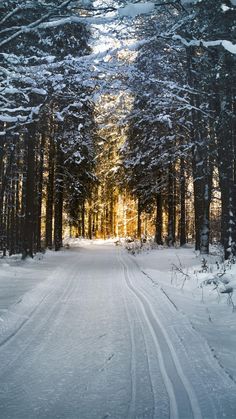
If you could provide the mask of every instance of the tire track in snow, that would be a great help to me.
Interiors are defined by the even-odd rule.
[[[170,418],[186,418],[190,419],[193,418],[198,419],[202,418],[200,407],[194,391],[189,381],[184,373],[174,348],[166,331],[157,317],[147,296],[142,291],[135,288],[132,283],[129,273],[129,269],[123,259],[120,259],[123,266],[126,283],[127,286],[138,302],[153,339],[154,343],[156,347],[162,375],[170,401]]]
[[[144,325],[147,325],[144,322],[140,312],[138,309],[137,305],[135,303],[135,312],[138,320],[139,320],[145,347],[146,358],[147,360],[148,373],[150,385],[150,389],[152,397],[153,403],[153,411],[152,418],[156,418],[158,414],[157,413],[157,404],[159,405],[160,401],[158,398],[157,386],[154,378],[152,373],[152,369],[150,359],[150,355],[148,350],[148,346],[147,337],[144,332]],[[133,298],[132,296],[131,294],[131,298]]]
[[[30,313],[29,315],[19,315],[18,313],[18,316],[22,318],[22,320],[18,326],[8,335],[2,340],[0,342],[0,349],[6,344],[13,338],[18,334],[18,333],[33,316],[40,307],[43,302],[48,298],[49,298],[53,291],[50,291],[49,294],[45,295],[37,305]],[[5,322],[7,323],[7,318],[6,320],[2,320],[4,323],[4,326],[6,326],[6,330],[8,330],[8,326]],[[17,314],[13,312],[12,313],[10,309],[6,311],[9,314],[17,315]],[[17,302],[15,305],[18,304]]]
[[[159,359],[160,368],[163,379],[167,392],[169,398],[170,406],[170,418],[178,419],[179,417],[178,413],[178,409],[175,395],[173,386],[169,377],[166,370],[164,361],[162,353],[158,341],[156,334],[147,314],[144,306],[142,302],[134,290],[132,286],[129,285],[130,283],[128,275],[128,268],[124,262],[120,257],[120,262],[123,267],[125,282],[126,286],[138,302],[145,321],[147,325],[155,345],[157,354]],[[156,411],[156,400],[154,410]]]
[[[153,372],[150,359],[150,344],[148,344],[146,333],[143,331],[146,325],[146,321],[144,321],[143,317],[138,308],[137,304],[134,303],[134,307],[136,318],[138,319],[140,326],[144,344],[146,357],[148,377],[149,381],[150,389],[152,400],[152,416],[148,419],[159,417],[157,409],[157,405],[160,411],[160,395],[158,392],[158,383],[159,385],[158,378],[159,376],[156,375],[156,371]],[[123,298],[125,302],[128,319],[130,327],[130,333],[132,333],[134,343],[133,347],[137,348],[135,341],[134,332],[131,327],[132,322],[128,307],[129,305],[127,302],[127,297],[125,297],[123,291]],[[135,417],[135,411],[130,408],[129,410],[129,414],[126,418]],[[124,267],[119,252],[117,256],[118,263],[121,265],[124,271]],[[124,280],[125,286],[127,286],[125,276],[124,274]],[[133,302],[133,296],[130,292],[130,297]],[[135,366],[137,369],[137,363],[135,360]],[[135,384],[135,390],[137,390],[137,384]],[[132,411],[133,416],[130,416]],[[134,383],[134,378],[132,380]],[[136,396],[137,399],[137,393]],[[133,353],[132,356],[133,358]]]
[[[167,293],[159,283],[158,281],[154,281],[152,277],[142,269],[141,268],[135,260],[132,260],[132,261],[136,266],[138,270],[142,272],[142,274],[146,276],[152,283],[152,284],[160,289],[160,290],[165,296],[169,301],[176,311],[179,311],[179,308],[177,306]]]
[[[235,393],[234,381],[220,364],[220,362],[213,356],[212,349],[207,341],[197,330],[191,321],[182,310],[179,310],[167,293],[158,282],[153,280],[145,271],[143,271],[135,260],[130,259],[145,276],[157,285],[157,289],[160,291],[159,295],[162,299],[163,303],[167,303],[169,308],[169,317],[167,321],[172,327],[172,335],[171,342],[178,341],[178,344],[181,348],[181,352],[194,372],[192,379],[192,383],[196,393],[202,412],[202,417],[209,417],[213,419],[225,417],[230,418],[236,418],[235,401],[234,397],[230,395]],[[146,287],[140,284],[140,288],[149,299],[154,296],[148,291]],[[196,340],[198,348],[194,347],[190,351],[189,343]],[[173,316],[170,315],[171,311],[175,315],[176,310],[178,313],[178,320],[173,321]],[[187,332],[184,339],[182,339],[182,333],[183,319],[184,321],[184,331]],[[227,382],[229,378],[231,383]],[[200,360],[201,368],[198,360]]]
[[[132,321],[128,307],[127,301],[127,297],[123,294],[124,303],[127,317],[129,326],[130,339],[131,345],[131,363],[130,367],[131,377],[131,396],[128,413],[127,417],[131,419],[135,418],[136,397],[136,365],[135,354],[136,348],[134,335],[134,331],[132,325]]]
[[[10,356],[9,362],[4,364],[0,370],[0,377],[2,377],[11,367],[25,352],[43,330],[46,325],[55,315],[57,319],[61,310],[62,310],[63,302],[68,301],[74,290],[75,286],[74,281],[78,273],[77,266],[77,262],[71,266],[70,271],[66,274],[70,273],[70,279],[66,282],[66,287],[62,289],[60,288],[52,289],[37,302],[35,307],[30,312],[28,316],[24,316],[24,320],[5,338],[0,343],[0,360],[1,358],[1,352],[6,350],[10,352],[8,348],[9,344],[13,348],[13,342],[24,333],[24,329],[30,326],[38,312],[43,306],[45,304],[50,307],[46,314],[41,317],[41,321],[37,323],[33,334],[28,334],[25,340],[22,348],[13,351],[12,357]],[[55,294],[60,292],[60,295],[55,299]],[[52,298],[53,304],[48,301]],[[29,296],[33,291],[29,291]],[[52,279],[54,282],[54,274]],[[6,324],[6,331],[8,328]],[[10,329],[12,329],[11,325]]]

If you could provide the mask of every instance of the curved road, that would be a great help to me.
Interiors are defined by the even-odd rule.
[[[5,312],[0,323],[0,419],[32,419],[36,418],[59,419],[124,419],[128,418],[193,419],[236,418],[236,386],[220,367],[204,340],[171,302],[169,298],[142,273],[133,259],[119,248],[112,245],[92,245],[81,248],[75,248],[62,253],[57,267],[46,280],[25,295],[20,301]]]

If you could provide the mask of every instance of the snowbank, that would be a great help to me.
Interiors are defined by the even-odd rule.
[[[133,256],[146,276],[146,278],[161,287],[168,297],[178,309],[186,316],[193,326],[205,339],[208,345],[221,366],[236,383],[236,363],[235,359],[236,337],[236,311],[233,309],[236,304],[236,264],[222,263],[220,254],[214,253],[205,258],[205,262],[202,261],[202,257],[195,252],[193,248],[171,249],[164,249],[162,248]]]

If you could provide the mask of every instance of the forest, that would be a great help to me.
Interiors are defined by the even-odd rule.
[[[128,237],[142,239],[153,237],[156,243],[170,246],[191,243],[203,254],[208,254],[211,242],[223,245],[225,259],[233,258],[236,254],[236,0],[182,0],[128,3],[124,1],[2,0],[0,6],[0,108],[0,250],[2,255],[22,254],[23,259],[46,249],[61,250],[64,236],[95,238]]]

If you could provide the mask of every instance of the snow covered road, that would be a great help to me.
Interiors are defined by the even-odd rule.
[[[236,385],[220,367],[204,339],[192,326],[184,314],[179,311],[160,287],[141,272],[134,260],[121,249],[110,244],[93,245],[76,248],[62,253],[57,266],[48,278],[26,294],[20,301],[2,314],[0,324],[0,419],[32,419],[36,418],[61,419],[124,419],[128,418],[219,419],[236,418]]]

